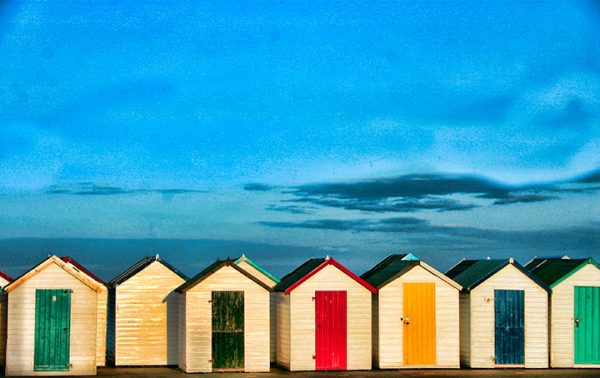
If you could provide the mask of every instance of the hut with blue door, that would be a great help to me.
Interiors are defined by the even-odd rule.
[[[600,368],[600,266],[592,258],[578,259],[572,259],[564,258],[535,258],[525,266],[529,270],[552,289],[550,303],[550,361],[551,367],[562,368]]]
[[[179,368],[188,373],[223,371],[267,372],[270,368],[270,294],[272,288],[240,267],[231,260],[218,260],[177,288],[179,307]]]
[[[56,256],[51,256],[6,286],[4,290],[8,293],[6,365],[5,372],[7,376],[56,375],[95,375],[97,363],[98,296],[107,288],[74,265]]]
[[[547,285],[511,258],[509,259],[463,260],[445,274],[463,287],[459,297],[460,317],[460,354],[461,364],[473,368],[517,367],[532,368],[548,368],[548,305],[549,289]]]
[[[13,278],[0,270],[0,367],[4,367],[5,363],[6,345],[6,330],[7,320],[6,316],[7,310],[7,296],[3,289],[8,284],[13,281]]]

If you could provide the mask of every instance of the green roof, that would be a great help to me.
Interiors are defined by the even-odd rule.
[[[326,261],[326,258],[314,258],[308,260],[304,263],[281,279],[281,280],[273,289],[274,291],[279,292],[283,292],[298,281],[318,267]]]
[[[419,265],[420,261],[411,259],[407,260],[408,255],[404,254],[397,254],[395,255],[391,255],[387,257],[378,264],[361,276],[361,278],[377,288],[384,286],[388,281],[403,272],[407,271],[416,265]]]
[[[496,259],[485,259],[483,260],[464,260],[447,273],[447,275],[459,284],[466,290],[470,290],[505,266],[509,264],[509,259],[503,259],[500,260]],[[459,275],[455,273],[460,272]]]
[[[248,258],[244,255],[243,255],[234,260],[234,264],[238,264],[243,261],[247,262],[247,263],[260,272],[276,283],[276,284],[280,282],[280,279],[276,277],[266,270]]]
[[[525,266],[537,277],[546,284],[552,288],[588,264],[591,264],[600,269],[600,267],[592,258],[580,259],[547,258],[547,259],[540,258],[533,260]]]

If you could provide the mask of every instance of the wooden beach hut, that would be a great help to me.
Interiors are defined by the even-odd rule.
[[[548,286],[511,258],[502,260],[463,260],[445,274],[463,287],[460,296],[460,353],[461,363],[472,368],[516,367],[535,368],[548,368]]]
[[[6,286],[5,290],[8,295],[6,365],[6,376],[27,375],[96,375],[97,356],[98,312],[98,295],[104,290],[103,285],[93,279],[86,273],[56,256],[51,256]]]
[[[271,287],[243,269],[231,260],[222,261],[218,260],[176,289],[179,294],[179,342],[179,367],[187,373],[225,371],[266,372],[270,371],[270,323],[269,319]]]
[[[243,255],[233,261],[242,268],[260,280],[267,285],[272,288],[281,281],[276,277],[250,259]],[[270,295],[270,360],[272,363],[276,362],[276,295],[273,291]]]
[[[13,278],[0,270],[0,368],[5,366],[6,345],[7,309],[7,296],[3,289],[7,285],[13,281]]]
[[[155,366],[178,365],[178,306],[174,290],[186,281],[187,277],[157,255],[144,258],[111,281],[109,285],[108,335],[107,342],[107,358],[109,363],[118,366]]]
[[[552,289],[550,303],[550,367],[563,368],[581,367],[586,368],[600,368],[600,266],[591,258],[582,259],[548,258],[539,258],[532,261],[525,266],[529,270]]]
[[[371,295],[377,293],[377,289],[350,271],[331,257],[310,259],[283,278],[275,288],[277,295],[277,363],[291,371],[336,370],[367,370],[372,368],[371,344]]]
[[[360,277],[379,290],[372,296],[373,340],[373,358],[374,366],[380,368],[459,368],[459,293],[462,287],[423,261],[412,259],[407,254],[395,254],[387,257]]]

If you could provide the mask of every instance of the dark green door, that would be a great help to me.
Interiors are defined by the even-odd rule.
[[[575,287],[574,308],[574,313],[575,329],[574,333],[575,355],[575,364],[600,364],[600,287]]]
[[[70,325],[71,303],[71,290],[67,289],[54,289],[50,290],[36,289],[36,303],[34,361],[34,371],[65,371],[69,370],[70,352]]]
[[[244,368],[244,291],[214,291],[212,294],[212,363],[213,369],[223,369],[240,370]]]
[[[524,290],[495,290],[495,356],[497,365],[520,365],[524,364],[524,345],[525,341],[524,332]]]

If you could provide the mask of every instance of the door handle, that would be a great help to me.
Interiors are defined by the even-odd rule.
[[[579,324],[581,320],[581,318],[577,317],[573,320],[575,321],[575,325],[578,326],[579,326]]]

